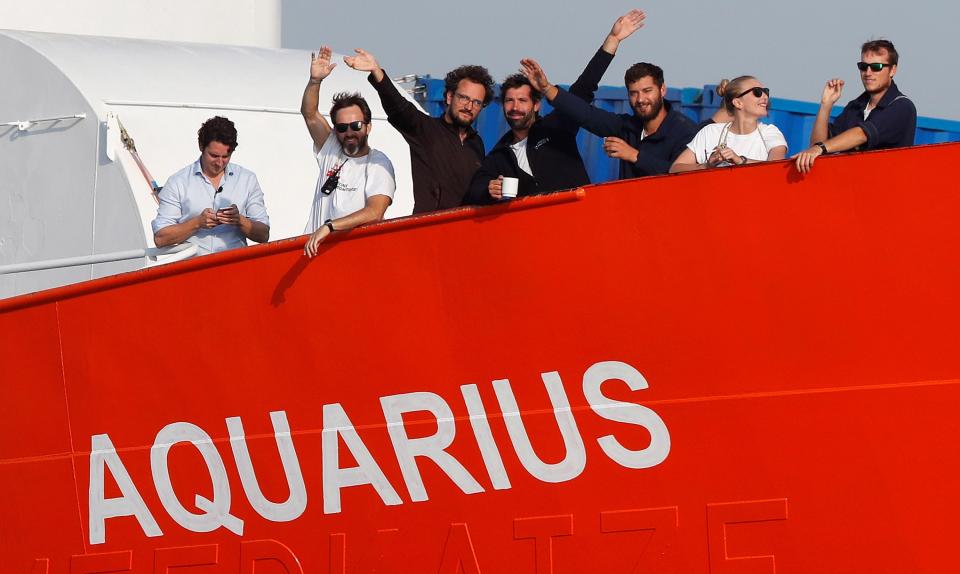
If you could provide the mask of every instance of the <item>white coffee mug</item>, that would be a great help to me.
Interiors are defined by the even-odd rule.
[[[519,180],[517,178],[509,177],[502,177],[502,198],[517,198]]]

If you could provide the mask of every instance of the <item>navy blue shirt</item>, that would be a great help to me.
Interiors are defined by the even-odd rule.
[[[867,142],[856,149],[865,150],[885,149],[912,146],[915,138],[917,113],[913,102],[900,92],[895,83],[891,81],[890,87],[877,105],[870,113],[867,119],[863,120],[863,113],[869,101],[870,94],[866,92],[848,103],[841,113],[829,126],[829,136],[833,137],[855,127],[861,127],[867,136]]]
[[[681,112],[674,110],[667,100],[662,101],[667,114],[657,131],[642,138],[643,121],[635,115],[618,114],[597,108],[560,88],[552,103],[556,109],[590,132],[601,137],[613,136],[622,138],[631,146],[640,151],[636,163],[619,160],[619,179],[623,179],[668,173],[672,164],[696,134],[696,125]]]

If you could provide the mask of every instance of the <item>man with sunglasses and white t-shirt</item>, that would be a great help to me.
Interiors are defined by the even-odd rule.
[[[318,110],[320,85],[336,65],[330,63],[331,49],[324,45],[317,54],[312,54],[310,78],[302,98],[301,111],[314,144],[314,152],[321,170],[306,230],[311,235],[305,246],[305,254],[311,258],[316,255],[320,244],[330,233],[381,220],[392,201],[396,186],[393,165],[384,153],[369,147],[368,138],[371,128],[371,111],[366,101],[359,94],[341,93],[334,95],[330,114],[333,128]]]
[[[917,112],[913,102],[900,92],[893,79],[897,70],[898,54],[892,42],[885,40],[874,40],[864,43],[861,50],[861,60],[857,65],[865,91],[857,98],[848,103],[839,116],[830,124],[829,118],[832,107],[841,97],[844,81],[836,78],[828,81],[823,91],[821,102],[810,139],[811,147],[797,155],[796,164],[799,171],[805,173],[811,170],[817,157],[824,154],[852,150],[871,150],[913,146],[916,127]]]

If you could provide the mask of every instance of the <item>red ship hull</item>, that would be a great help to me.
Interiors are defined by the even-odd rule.
[[[465,209],[393,222],[334,236],[312,262],[302,257],[302,237],[0,302],[0,466],[2,571],[17,574],[123,572],[323,573],[840,572],[944,572],[954,569],[960,459],[960,361],[956,333],[960,320],[960,197],[950,171],[960,146],[941,145],[823,159],[803,178],[789,162],[613,183],[481,209]]]

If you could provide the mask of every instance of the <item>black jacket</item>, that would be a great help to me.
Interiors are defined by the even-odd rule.
[[[468,186],[484,155],[484,146],[481,136],[474,130],[468,127],[468,137],[461,142],[458,128],[446,122],[443,117],[435,118],[424,113],[402,95],[384,72],[384,81],[376,82],[371,73],[367,79],[378,92],[389,122],[401,133],[410,147],[414,202],[413,213],[422,213],[447,208],[460,206]]]
[[[497,202],[489,194],[488,183],[499,176],[514,177],[519,180],[518,197],[578,187],[591,183],[577,146],[576,136],[580,126],[567,116],[554,112],[536,120],[529,132],[526,145],[527,158],[534,175],[529,175],[519,167],[516,157],[510,146],[513,142],[513,132],[509,131],[500,139],[483,161],[471,182],[469,190],[464,200],[464,204],[489,204]],[[595,54],[582,73],[570,88],[570,92],[586,103],[592,102],[599,83],[614,56],[600,49]]]
[[[632,163],[621,160],[619,178],[623,179],[668,173],[672,164],[696,134],[696,126],[693,121],[680,112],[672,109],[671,104],[664,99],[664,106],[667,111],[667,115],[656,132],[642,139],[643,126],[642,121],[634,115],[618,114],[590,106],[578,98],[561,89],[552,103],[556,109],[567,115],[585,129],[601,137],[615,136],[620,138],[639,151],[637,162]]]

